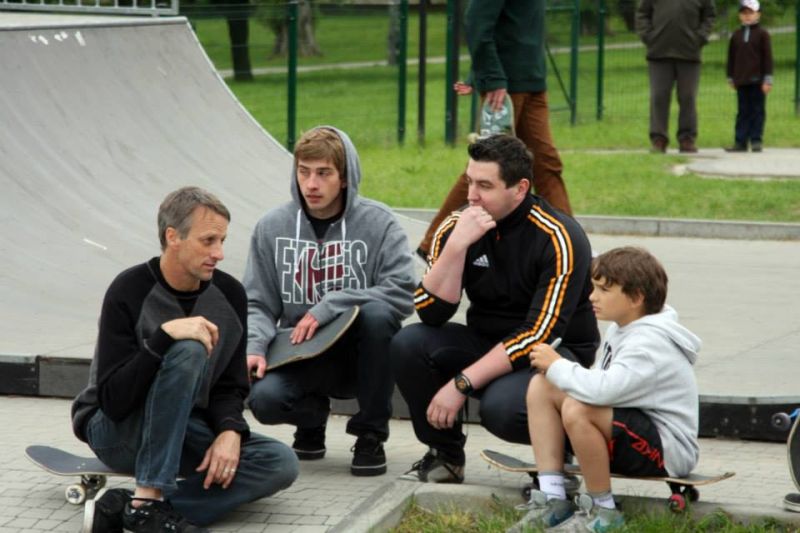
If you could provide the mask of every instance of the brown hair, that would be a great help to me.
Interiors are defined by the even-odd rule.
[[[189,186],[181,188],[168,194],[159,207],[157,218],[160,244],[162,250],[166,250],[166,228],[171,227],[175,228],[182,239],[186,238],[192,226],[192,215],[197,207],[204,207],[211,210],[230,221],[231,217],[228,209],[215,195],[201,188]]]
[[[591,276],[595,281],[603,277],[607,285],[619,285],[623,293],[632,298],[642,295],[643,299],[643,306],[646,314],[654,314],[660,312],[664,305],[667,293],[668,277],[661,263],[645,249],[637,247],[620,247],[607,251],[593,260]]]
[[[317,161],[322,160],[330,161],[337,170],[342,180],[346,180],[346,160],[344,144],[337,133],[329,128],[319,127],[304,133],[296,143],[294,151],[295,166],[299,160]]]

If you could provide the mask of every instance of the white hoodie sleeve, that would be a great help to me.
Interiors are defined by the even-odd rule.
[[[591,405],[624,407],[630,405],[639,406],[638,400],[647,395],[657,379],[657,367],[651,354],[658,353],[658,347],[652,345],[652,339],[641,338],[625,345],[632,346],[632,350],[623,348],[615,354],[608,368],[604,370],[599,368],[585,369],[578,364],[566,359],[560,359],[551,365],[547,371],[546,378],[566,393],[578,400]]]

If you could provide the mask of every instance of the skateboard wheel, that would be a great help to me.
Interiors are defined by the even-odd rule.
[[[786,413],[780,412],[772,415],[771,420],[771,425],[775,428],[781,430],[787,430],[791,427],[792,423],[791,417]]]
[[[86,499],[86,490],[84,486],[75,484],[67,487],[65,491],[65,497],[67,502],[74,505],[79,505],[84,503]]]
[[[698,502],[700,494],[697,488],[692,486],[688,486],[684,489],[683,494],[686,500],[690,502]]]
[[[676,513],[680,513],[684,511],[686,507],[686,500],[683,495],[679,494],[673,494],[669,499],[668,506],[671,511]]]
[[[103,488],[106,484],[106,476],[100,475],[86,475],[81,477],[81,484],[90,492],[96,492]]]

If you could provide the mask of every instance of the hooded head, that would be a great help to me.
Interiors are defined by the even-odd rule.
[[[303,207],[307,214],[316,218],[325,219],[334,217],[344,212],[355,201],[361,176],[359,160],[354,146],[345,133],[330,126],[319,126],[303,134],[296,144],[294,152],[295,159],[294,172],[291,188],[292,198]]]

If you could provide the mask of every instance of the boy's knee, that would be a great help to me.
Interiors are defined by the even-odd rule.
[[[550,389],[549,383],[542,374],[536,373],[530,381],[528,387],[526,394],[526,404],[529,411],[547,400]]]
[[[561,415],[564,426],[567,430],[572,426],[583,423],[590,420],[591,414],[591,406],[571,397],[567,397],[562,404],[561,411]]]

